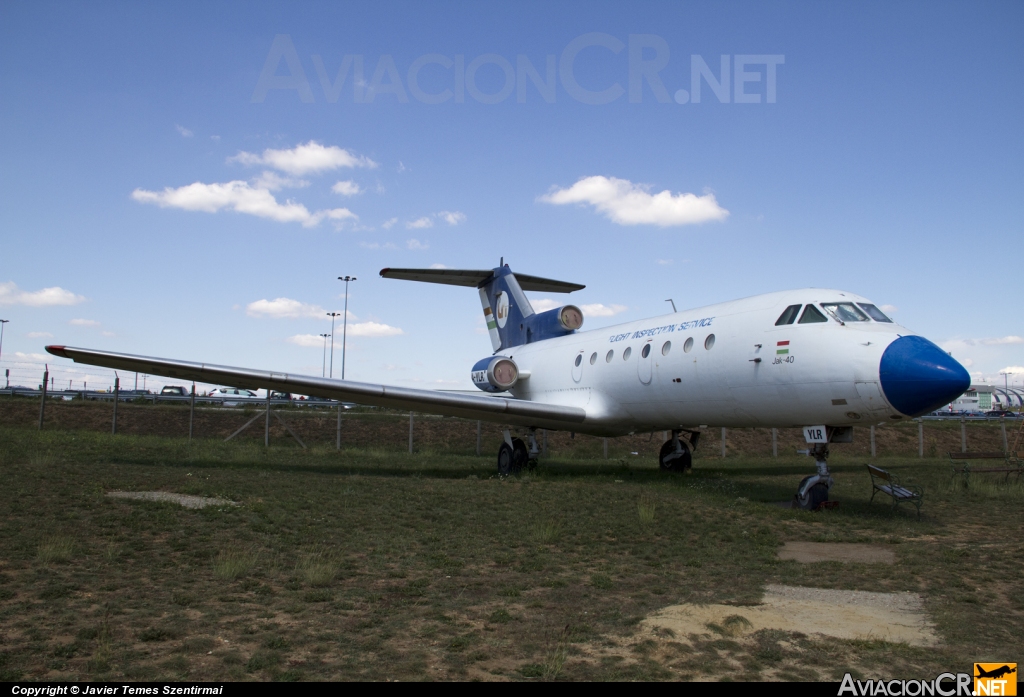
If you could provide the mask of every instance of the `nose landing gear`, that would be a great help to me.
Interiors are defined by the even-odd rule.
[[[830,475],[827,463],[829,452],[828,445],[824,443],[815,443],[809,451],[800,451],[814,457],[817,471],[816,475],[805,477],[801,482],[797,492],[794,497],[794,507],[806,510],[818,510],[823,503],[828,501],[829,491],[835,482]]]

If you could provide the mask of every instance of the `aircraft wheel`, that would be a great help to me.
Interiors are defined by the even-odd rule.
[[[817,510],[821,503],[828,501],[828,488],[826,484],[820,483],[814,485],[808,490],[805,498],[801,498],[798,493],[795,498],[796,505],[799,509],[812,511]],[[806,477],[801,482],[799,489],[802,489],[803,485],[810,477]]]
[[[512,438],[512,469],[514,474],[518,474],[528,465],[529,457],[529,451],[524,441],[518,438]]]
[[[659,466],[662,471],[678,472],[682,473],[692,468],[692,454],[686,440],[679,440],[682,449],[682,453],[677,453],[674,444],[672,440],[667,440],[662,447],[659,456]]]
[[[499,446],[498,459],[498,473],[502,476],[510,476],[513,472],[512,464],[513,462],[513,448],[504,442]]]

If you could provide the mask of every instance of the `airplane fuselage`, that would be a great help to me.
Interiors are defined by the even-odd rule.
[[[852,425],[908,418],[885,398],[879,369],[886,349],[895,341],[914,333],[893,322],[866,321],[841,323],[830,316],[826,322],[776,325],[781,312],[790,305],[829,302],[871,302],[861,296],[839,290],[805,289],[756,296],[522,345],[500,352],[512,358],[527,377],[510,390],[516,398],[584,408],[588,417],[578,432],[608,436],[702,426],[730,426],[792,427],[811,424]]]

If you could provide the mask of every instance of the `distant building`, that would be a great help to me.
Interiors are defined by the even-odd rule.
[[[1007,388],[986,384],[972,384],[966,392],[942,410],[945,411],[974,413],[994,410],[1019,410],[1024,404],[1024,388],[1011,387]]]

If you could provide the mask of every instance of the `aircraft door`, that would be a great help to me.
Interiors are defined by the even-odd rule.
[[[646,384],[650,384],[652,380],[653,351],[651,340],[648,340],[641,349],[638,364],[638,377],[641,383]]]

